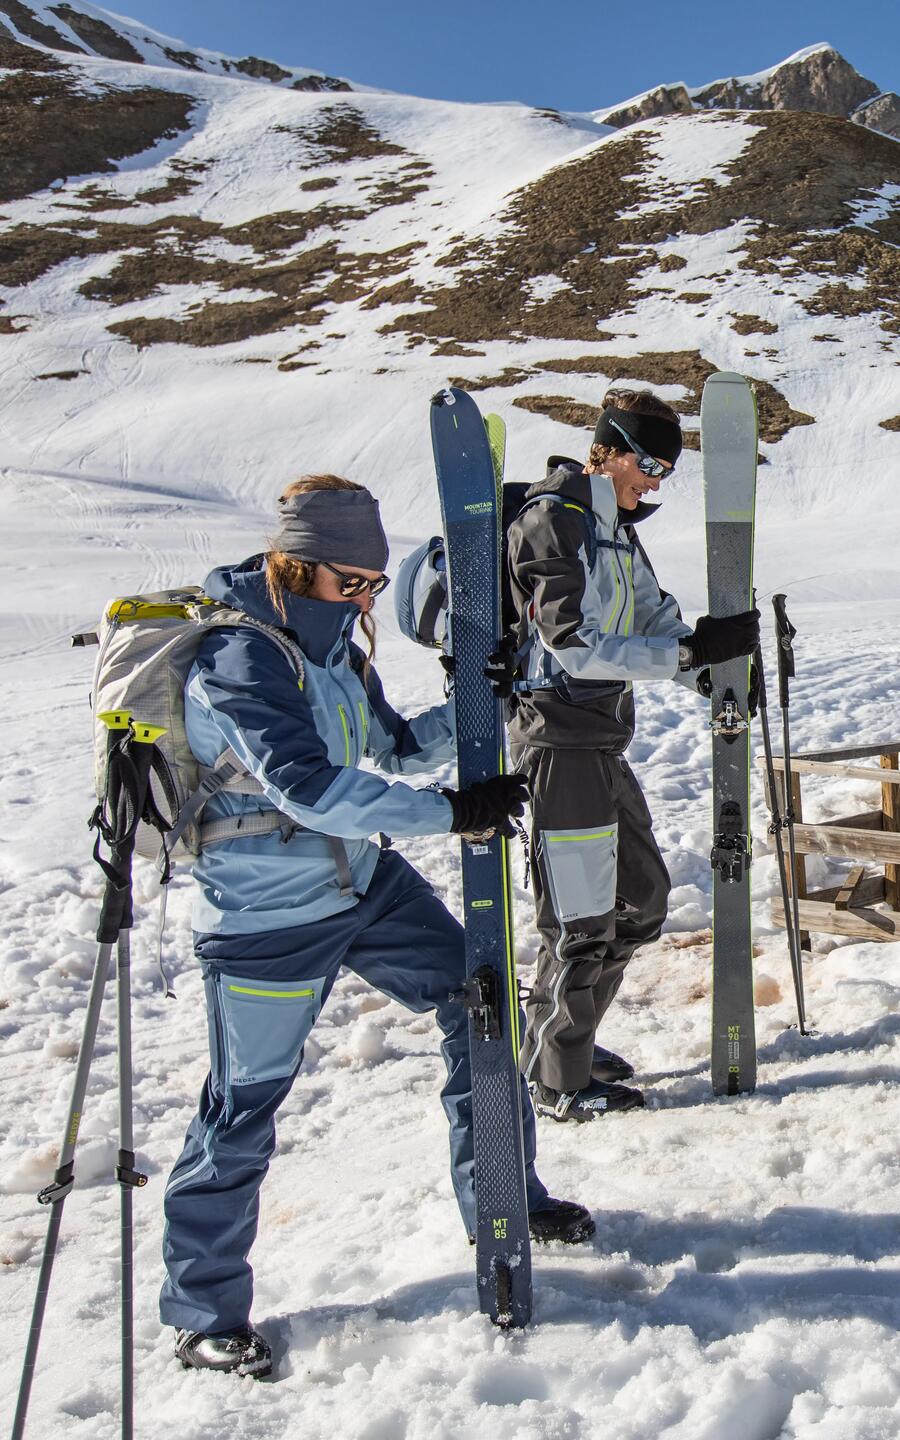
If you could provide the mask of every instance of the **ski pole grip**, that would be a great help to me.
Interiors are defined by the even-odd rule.
[[[751,665],[755,665],[757,677],[757,709],[764,712],[767,708],[767,695],[761,638],[751,659]],[[757,609],[757,590],[755,585],[752,589],[752,606]]]
[[[756,666],[757,684],[757,708],[763,711],[767,709],[767,692],[761,643],[757,648],[752,658],[752,664]]]
[[[797,632],[789,620],[786,611],[786,594],[777,594],[772,597],[775,616],[779,686],[779,696],[781,708],[786,711],[789,707],[789,679],[795,675],[794,656],[792,646],[792,641]]]

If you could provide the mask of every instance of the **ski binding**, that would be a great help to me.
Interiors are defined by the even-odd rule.
[[[725,692],[723,699],[723,708],[710,724],[714,736],[722,738],[727,742],[731,742],[740,734],[749,728],[748,721],[740,712],[734,692],[730,689]]]
[[[710,856],[711,867],[719,872],[723,882],[729,883],[742,881],[751,862],[751,849],[749,837],[743,830],[740,806],[734,801],[725,801],[722,806]]]
[[[499,996],[500,977],[490,964],[478,968],[465,982],[461,990],[452,993],[451,999],[462,1001],[471,1014],[477,1040],[499,1039],[501,1035]]]

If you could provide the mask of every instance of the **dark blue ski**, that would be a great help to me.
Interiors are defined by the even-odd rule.
[[[467,970],[466,992],[473,1084],[476,1208],[476,1262],[480,1308],[501,1326],[524,1326],[531,1315],[531,1261],[524,1165],[522,1112],[518,1065],[519,1021],[507,840],[497,835],[486,844],[462,844],[462,873]],[[432,440],[445,532],[450,608],[449,631],[454,667],[459,784],[461,788],[503,771],[505,762],[502,708],[482,673],[500,638],[500,484],[479,407],[465,392],[451,388],[433,397],[431,413]]]

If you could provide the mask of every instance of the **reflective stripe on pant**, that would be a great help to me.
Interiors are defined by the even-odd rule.
[[[203,963],[209,1016],[211,1071],[167,1189],[164,1255],[168,1275],[161,1294],[162,1323],[206,1332],[227,1331],[249,1322],[252,1298],[252,1271],[247,1259],[257,1231],[259,1189],[275,1145],[274,1116],[291,1089],[302,1060],[302,1046],[343,965],[404,1006],[420,1013],[434,1009],[448,1075],[441,1099],[450,1124],[451,1176],[466,1230],[474,1230],[474,1178],[468,1024],[465,1008],[448,997],[461,986],[465,967],[463,930],[426,883],[395,851],[382,855],[365,897],[352,909],[307,926],[237,937],[197,936],[197,954]],[[529,1207],[538,1207],[548,1194],[534,1171],[535,1138],[533,1114],[524,1084],[522,1088]]]
[[[625,967],[638,945],[659,938],[671,882],[652,833],[652,820],[639,785],[624,758],[599,751],[512,746],[511,761],[529,780],[532,816],[531,857],[537,926],[541,937],[535,981],[526,1003],[527,1024],[520,1058],[524,1075],[560,1091],[578,1090],[589,1084],[595,1031],[621,984]]]

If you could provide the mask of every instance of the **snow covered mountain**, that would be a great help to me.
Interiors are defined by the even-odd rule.
[[[897,207],[900,149],[891,138],[841,116],[871,102],[874,88],[827,47],[812,47],[765,74],[706,86],[673,113],[623,125],[623,110],[561,116],[516,105],[456,105],[378,93],[332,93],[336,81],[254,59],[189,53],[177,43],[87,5],[28,6],[17,0],[1,6],[5,144],[0,169],[3,352],[41,380],[21,396],[6,459],[26,468],[50,413],[56,445],[69,454],[87,424],[96,465],[105,454],[114,474],[126,429],[130,474],[157,479],[187,470],[183,443],[160,447],[155,429],[128,423],[129,405],[149,393],[173,440],[190,417],[191,449],[226,456],[236,489],[264,504],[271,488],[256,441],[259,397],[279,420],[265,435],[265,455],[276,472],[292,469],[296,416],[302,416],[306,448],[327,445],[335,463],[347,464],[363,442],[377,474],[396,453],[397,436],[372,420],[377,413],[397,417],[412,471],[427,455],[420,398],[450,372],[513,417],[513,460],[538,448],[579,449],[604,383],[621,378],[654,383],[695,417],[703,377],[716,367],[743,369],[759,384],[764,455],[792,474],[782,491],[796,506],[847,499],[832,467],[836,432],[882,477],[897,444],[894,354],[898,321]],[[407,514],[419,481],[390,479],[391,518]],[[348,375],[367,393],[333,435],[337,411],[346,409]],[[214,381],[217,404],[197,403]]]
[[[795,743],[808,750],[897,738],[897,476],[900,459],[900,107],[827,46],[814,45],[767,71],[692,88],[664,83],[609,109],[566,114],[514,104],[455,104],[382,92],[273,59],[202,52],[90,4],[0,0],[0,502],[5,540],[0,858],[4,1110],[0,1122],[0,1294],[11,1325],[0,1390],[12,1396],[45,1219],[32,1198],[52,1170],[93,957],[98,881],[83,831],[91,793],[84,654],[67,650],[70,631],[91,627],[108,595],[200,580],[209,566],[259,549],[280,487],[298,472],[327,468],[366,482],[381,496],[395,561],[438,523],[426,412],[430,393],[453,378],[508,421],[510,476],[537,477],[548,453],[584,454],[601,395],[612,381],[649,383],[681,410],[696,450],[700,388],[713,369],[736,369],[755,380],[762,415],[756,573],[760,594],[786,588],[799,629]],[[135,981],[137,1142],[151,1183],[139,1198],[138,1395],[154,1419],[198,1440],[218,1440],[226,1400],[232,1433],[253,1440],[342,1437],[675,1440],[880,1440],[900,1434],[896,1375],[898,947],[814,941],[805,983],[818,1034],[804,1043],[793,1030],[785,940],[767,915],[776,888],[760,788],[755,789],[754,912],[761,1070],[757,1096],[715,1104],[708,1081],[710,875],[707,717],[661,684],[643,690],[632,759],[646,788],[675,887],[666,934],[634,962],[605,1038],[637,1061],[651,1104],[637,1120],[541,1130],[542,1163],[553,1189],[589,1202],[599,1216],[590,1253],[538,1258],[536,1327],[524,1337],[496,1336],[474,1315],[470,1254],[455,1229],[434,1092],[441,1064],[432,1028],[348,978],[337,990],[307,1050],[307,1072],[285,1109],[258,1248],[258,1319],[275,1336],[281,1384],[229,1391],[174,1373],[154,1313],[161,1190],[205,1072],[198,977],[191,961],[187,881],[176,884],[166,945],[180,1004],[164,1007],[152,968],[152,878],[140,876]],[[105,1035],[82,1131],[80,1168],[36,1383],[32,1434],[114,1434],[115,1198],[106,1183],[116,1128],[113,1042]],[[706,608],[699,456],[688,451],[646,538],[661,580],[692,617]],[[379,664],[394,702],[413,712],[441,693],[436,663],[399,640],[386,607],[379,611]],[[456,847],[426,840],[403,847],[452,905],[460,901]],[[832,819],[873,804],[873,785],[810,783],[809,818]],[[520,875],[515,890],[525,981],[536,943]],[[832,862],[811,856],[810,883],[836,883]]]

